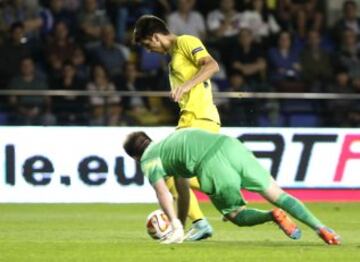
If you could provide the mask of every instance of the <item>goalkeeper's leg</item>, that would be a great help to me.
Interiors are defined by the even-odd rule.
[[[272,179],[269,187],[266,191],[261,193],[264,197],[275,205],[286,211],[294,217],[302,222],[317,232],[318,235],[328,244],[336,245],[340,243],[340,236],[335,233],[335,232],[324,225],[304,204],[299,200],[285,192],[279,187],[273,179]]]

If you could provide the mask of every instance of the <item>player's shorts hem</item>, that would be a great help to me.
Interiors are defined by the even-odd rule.
[[[186,110],[182,110],[184,111],[181,111],[178,123],[176,129],[186,128],[191,127],[199,127],[199,122],[204,122],[200,125],[202,125],[201,129],[207,129],[207,125],[209,129],[215,128],[213,127],[219,128],[221,127],[221,123],[212,118],[202,117],[197,117],[195,112],[190,111]]]
[[[238,207],[236,207],[229,209],[225,209],[220,212],[225,216],[229,215],[230,213],[237,212],[237,214],[241,212],[246,206],[246,204],[242,205]]]

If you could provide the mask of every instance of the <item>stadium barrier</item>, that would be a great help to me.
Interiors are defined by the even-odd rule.
[[[281,92],[283,93],[275,92],[214,92],[213,95],[217,98],[242,98],[265,99],[294,99],[317,100],[360,100],[360,94],[356,93],[293,93]],[[116,95],[123,96],[135,96],[158,97],[170,97],[170,92],[166,91],[98,91],[76,90],[0,90],[0,96],[8,96],[12,95],[17,96],[93,96],[91,95],[108,97]]]
[[[138,165],[126,155],[122,148],[122,144],[127,134],[133,131],[144,130],[155,140],[159,140],[174,131],[173,127],[19,127],[0,127],[0,155],[3,171],[3,177],[0,181],[0,202],[5,203],[29,202],[34,203],[147,203],[156,201],[154,192],[147,180],[143,178]],[[309,201],[360,201],[360,178],[358,170],[360,169],[360,133],[358,129],[273,128],[223,128],[221,132],[240,139],[251,149],[263,165],[268,169],[279,184],[302,199]],[[253,194],[244,193],[248,200],[256,199]]]

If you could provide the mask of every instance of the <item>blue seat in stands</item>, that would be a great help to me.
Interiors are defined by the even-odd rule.
[[[316,127],[320,126],[320,121],[319,116],[318,116],[315,114],[307,114],[296,113],[288,115],[288,123],[290,127]]]
[[[258,118],[258,126],[261,127],[280,127],[285,125],[285,121],[283,116],[282,115],[278,115],[277,120],[276,118],[274,122],[272,122],[267,114],[261,114]]]
[[[6,113],[0,112],[0,125],[7,125],[8,121],[8,115]]]

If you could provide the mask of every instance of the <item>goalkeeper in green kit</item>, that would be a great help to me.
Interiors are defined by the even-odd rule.
[[[172,230],[161,242],[166,244],[182,242],[184,237],[184,226],[188,212],[189,200],[189,185],[187,179],[193,177],[197,177],[200,185],[200,190],[208,195],[214,205],[228,220],[239,226],[252,226],[271,221],[275,222],[286,235],[293,239],[300,239],[301,231],[285,212],[309,226],[328,244],[335,245],[340,244],[340,238],[335,232],[324,225],[297,199],[284,192],[276,183],[268,172],[262,167],[254,156],[239,140],[224,135],[216,134],[193,128],[187,128],[173,133],[163,140],[157,143],[152,141],[144,132],[134,132],[129,135],[124,144],[125,152],[141,163],[141,169],[154,188],[160,205],[171,222]],[[251,208],[246,207],[246,202],[243,198],[240,191],[241,188],[258,193],[277,207],[270,211]],[[177,215],[173,205],[173,200],[164,180],[169,174],[173,175],[178,193],[177,208]]]

